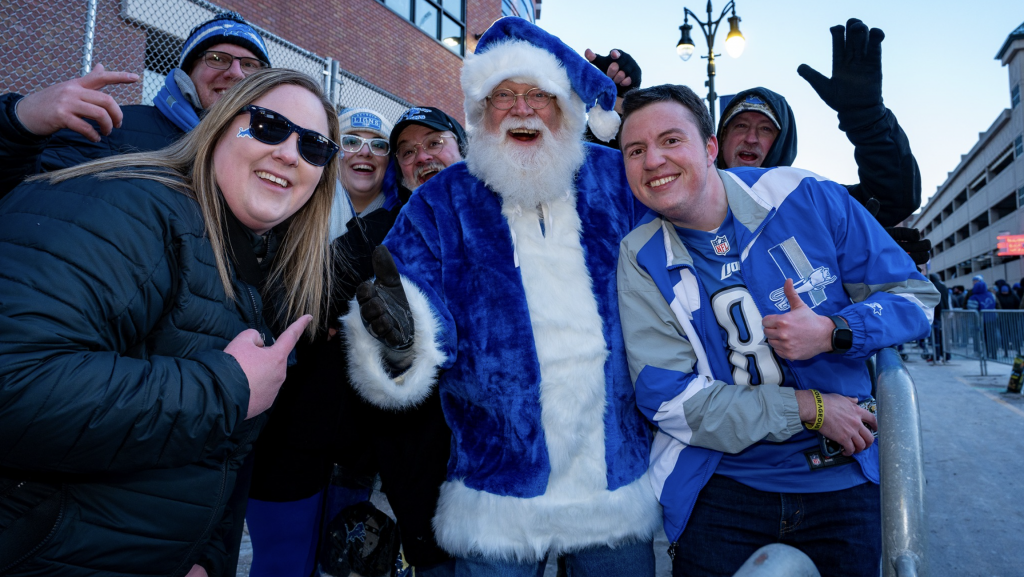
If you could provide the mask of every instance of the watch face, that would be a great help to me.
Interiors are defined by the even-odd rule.
[[[852,330],[845,328],[836,328],[833,332],[832,341],[833,349],[837,351],[846,351],[852,348]]]

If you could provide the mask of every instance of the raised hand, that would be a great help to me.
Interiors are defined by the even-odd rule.
[[[408,350],[413,345],[414,325],[411,310],[396,267],[388,249],[382,245],[373,250],[372,260],[375,276],[375,281],[365,281],[357,287],[356,296],[359,304],[361,320],[371,335],[387,347],[397,351]]]
[[[614,49],[606,56],[598,55],[589,49],[585,49],[584,57],[615,82],[617,86],[618,97],[622,97],[631,90],[641,86],[642,71],[634,59],[627,53],[618,49]]]
[[[826,316],[819,315],[803,302],[793,285],[792,279],[786,279],[784,287],[784,291],[790,306],[790,311],[783,314],[765,316],[762,322],[768,343],[777,355],[788,360],[808,360],[820,353],[832,351],[831,338],[835,324]]]
[[[123,117],[120,108],[113,98],[99,90],[108,85],[138,82],[139,76],[134,73],[106,71],[101,64],[97,64],[90,73],[85,76],[50,86],[40,91],[27,95],[18,102],[16,110],[18,119],[27,130],[40,136],[48,136],[63,128],[74,130],[94,142],[100,141],[100,135],[85,119],[91,119],[98,123],[102,134],[108,136],[113,128],[120,127]]]
[[[832,78],[827,78],[806,64],[801,64],[797,71],[813,88],[827,105],[838,112],[868,108],[882,103],[881,43],[884,38],[884,32],[876,28],[870,29],[858,19],[850,18],[845,28],[840,25],[830,28],[833,39],[833,53]]]
[[[224,352],[232,356],[237,360],[248,380],[250,391],[250,396],[246,419],[253,418],[268,409],[273,403],[286,376],[287,359],[295,345],[312,318],[310,315],[304,315],[287,328],[277,339],[273,345],[266,347],[259,332],[253,329],[248,329],[240,333],[227,345]]]

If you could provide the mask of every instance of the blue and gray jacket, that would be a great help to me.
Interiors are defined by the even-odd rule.
[[[853,348],[843,355],[820,355],[805,361],[783,361],[796,381],[790,388],[773,385],[733,386],[731,368],[707,294],[688,253],[672,224],[651,211],[621,243],[617,280],[623,333],[639,409],[658,429],[651,452],[650,476],[664,509],[665,531],[672,542],[681,534],[700,490],[717,468],[724,453],[738,453],[760,442],[792,453],[791,443],[808,443],[815,438],[801,425],[794,389],[815,389],[864,399],[870,392],[871,384],[864,360],[880,349],[926,335],[938,296],[931,283],[917,272],[912,261],[843,187],[804,170],[789,168],[719,170],[736,224],[735,231],[743,278],[760,316],[785,313],[789,306],[781,290],[787,278],[793,278],[804,301],[819,315],[843,315],[854,333]],[[877,448],[855,456],[865,478],[878,481]],[[809,472],[792,490],[812,493],[820,481]]]

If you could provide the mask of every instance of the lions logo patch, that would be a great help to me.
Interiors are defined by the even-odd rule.
[[[785,241],[769,249],[769,253],[782,273],[783,279],[790,278],[794,280],[794,289],[812,309],[826,300],[825,288],[839,278],[831,274],[827,266],[814,267],[794,237],[791,237]],[[779,310],[784,311],[790,308],[784,289],[780,287],[768,296]]]

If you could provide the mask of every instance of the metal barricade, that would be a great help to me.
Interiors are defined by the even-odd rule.
[[[1024,310],[946,310],[942,314],[943,332],[943,346],[947,352],[973,359],[978,359],[981,364],[981,375],[987,375],[986,363],[990,361],[1011,365],[1016,357],[1024,355]]]
[[[107,69],[139,73],[141,82],[104,88],[119,104],[151,104],[170,70],[178,66],[183,44],[192,28],[226,9],[206,0],[91,0],[54,5],[27,0],[5,0],[0,5],[0,68],[6,72],[0,77],[0,93],[15,92],[26,94],[89,72],[95,64],[102,63]],[[316,79],[331,97],[336,106],[371,108],[394,121],[410,106],[408,102],[339,67],[334,60],[316,54],[254,25],[266,41],[271,61],[275,67],[298,70]]]
[[[981,375],[987,375],[985,337],[981,315],[978,311],[970,310],[955,309],[942,311],[942,325],[943,349],[947,353],[980,361]]]
[[[882,566],[884,577],[918,577],[926,575],[926,551],[927,543],[925,533],[923,447],[919,409],[916,388],[898,352],[893,349],[884,349],[876,355],[879,450],[881,485],[883,551]]]

